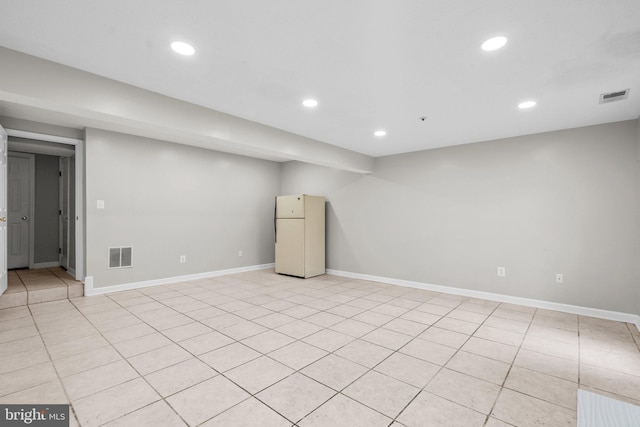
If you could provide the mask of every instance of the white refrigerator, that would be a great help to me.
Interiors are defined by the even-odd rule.
[[[274,222],[275,230],[275,269],[276,273],[306,278],[325,274],[325,198],[321,196],[303,195],[282,196],[276,197]]]

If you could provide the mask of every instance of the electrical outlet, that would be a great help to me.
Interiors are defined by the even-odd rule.
[[[564,278],[563,275],[564,274],[558,273],[555,275],[555,279],[556,283],[563,283]]]
[[[506,268],[504,267],[498,267],[497,270],[497,276],[500,277],[506,277]]]
[[[239,251],[238,252],[238,256],[241,257],[243,256],[243,251],[241,250]]]
[[[186,255],[181,255],[179,259],[180,263],[186,263]]]

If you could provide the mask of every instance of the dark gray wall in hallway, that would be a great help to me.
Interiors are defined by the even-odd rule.
[[[35,154],[35,197],[34,240],[34,263],[49,263],[58,261],[59,235],[59,218],[58,214],[59,208],[59,157]]]

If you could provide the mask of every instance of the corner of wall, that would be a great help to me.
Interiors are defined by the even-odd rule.
[[[637,155],[636,161],[637,185],[638,199],[637,204],[640,205],[640,123],[640,117],[638,117],[636,125]],[[638,262],[638,269],[639,273],[638,275],[639,279],[637,285],[637,311],[638,319],[635,324],[640,332],[640,256]],[[640,235],[638,235],[638,243],[640,246]],[[640,222],[640,218],[638,218],[639,223]],[[640,206],[638,208],[640,212]]]
[[[86,276],[84,279],[84,296],[91,296],[95,295],[95,293],[93,283],[93,276]]]

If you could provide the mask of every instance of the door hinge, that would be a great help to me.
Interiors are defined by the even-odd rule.
[[[59,249],[59,253],[60,255],[62,250],[60,247]]]
[[[61,215],[62,211],[60,209],[59,211],[59,215]]]
[[[59,171],[59,176],[62,177],[62,173],[63,172]]]

